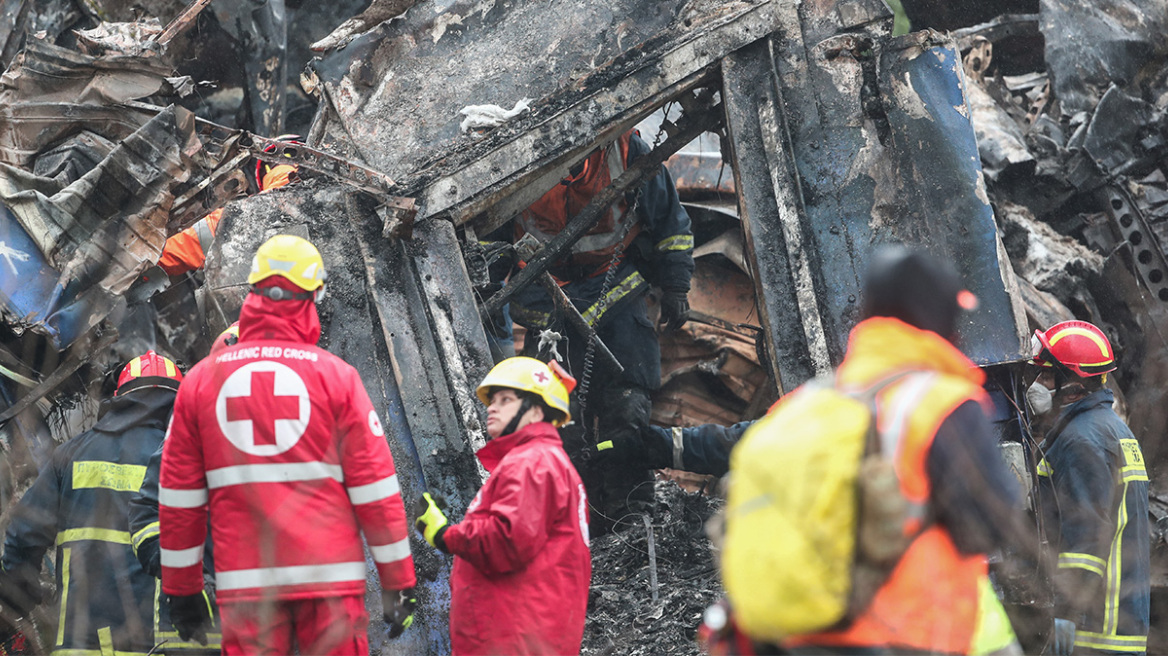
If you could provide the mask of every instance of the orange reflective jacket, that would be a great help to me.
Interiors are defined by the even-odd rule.
[[[169,238],[166,242],[158,264],[168,275],[175,276],[201,268],[205,265],[206,253],[215,235],[223,211],[221,207],[213,211],[194,225]]]
[[[582,211],[595,196],[611,184],[626,168],[632,131],[628,131],[616,140],[590,154],[578,174],[567,177],[521,213],[515,222],[515,240],[527,233],[531,233],[544,244],[562,231],[568,222]],[[589,267],[601,267],[608,264],[623,232],[626,247],[639,232],[641,227],[622,196],[606,210],[602,220],[573,245],[570,256],[566,259],[569,263]],[[626,230],[627,222],[635,222]],[[603,268],[593,274],[604,272]]]
[[[986,405],[989,399],[981,387],[985,375],[953,345],[933,332],[919,330],[893,318],[877,317],[862,321],[852,332],[847,354],[837,373],[841,385],[866,386],[908,369],[936,373],[932,376],[909,376],[886,387],[877,398],[880,429],[901,434],[896,464],[902,492],[912,503],[927,504],[931,491],[926,462],[939,425],[960,405],[972,399]],[[935,653],[968,654],[977,622],[980,578],[987,575],[987,560],[983,554],[965,555],[959,552],[944,525],[935,524],[926,528],[912,543],[870,605],[844,630],[801,636],[788,642],[792,645],[807,645],[914,649]]]
[[[261,192],[283,187],[291,183],[291,175],[297,171],[298,166],[281,164],[269,168],[262,178],[262,185]]]

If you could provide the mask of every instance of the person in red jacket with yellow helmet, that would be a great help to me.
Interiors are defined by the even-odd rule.
[[[576,382],[554,362],[549,366],[533,358],[512,357],[497,364],[477,388],[477,396],[488,408],[487,432],[491,440],[475,454],[491,475],[469,506],[462,522],[451,524],[428,492],[419,504],[416,526],[428,543],[456,557],[451,578],[452,595],[450,621],[453,654],[564,654],[580,652],[591,572],[587,504],[584,487],[563,448],[556,428],[570,420],[568,395]]]
[[[276,235],[258,248],[248,280],[252,287],[241,311],[239,340],[193,367],[179,392],[169,436],[164,447],[159,495],[162,587],[171,598],[172,618],[183,640],[197,634],[208,618],[201,602],[203,549],[209,512],[215,554],[216,590],[221,612],[223,654],[292,653],[293,635],[302,654],[367,654],[366,570],[361,537],[362,532],[380,576],[386,617],[393,638],[413,622],[415,573],[409,546],[407,522],[392,459],[381,423],[354,367],[316,346],[321,329],[315,302],[323,294],[326,275],[321,255],[311,243],[293,235]]]

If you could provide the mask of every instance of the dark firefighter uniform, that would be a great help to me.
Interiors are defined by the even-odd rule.
[[[1081,592],[1072,598],[1059,597],[1056,602],[1056,616],[1076,623],[1075,653],[1108,652],[1145,653],[1149,628],[1150,578],[1150,555],[1148,509],[1148,478],[1138,441],[1112,408],[1114,394],[1103,388],[1064,408],[1042,445],[1046,457],[1039,463],[1039,499],[1050,541],[1058,553],[1058,575],[1062,589]]]
[[[588,380],[587,405],[583,410],[582,424],[593,427],[592,417],[597,419],[598,441],[648,421],[651,408],[650,394],[661,383],[660,350],[655,327],[649,317],[645,297],[651,286],[661,288],[663,317],[676,326],[680,307],[689,308],[685,299],[694,269],[692,227],[667,170],[662,165],[657,175],[607,209],[602,221],[573,245],[571,252],[548,270],[625,370],[619,377],[598,369],[595,375],[585,377],[586,342],[581,338],[568,341],[568,359],[575,376]],[[634,131],[630,131],[590,155],[578,169],[515,218],[513,239],[518,241],[528,234],[544,244],[555,236],[634,161],[651,150]],[[591,506],[599,513],[593,525],[599,534],[607,530],[608,520],[650,510],[653,501],[652,479],[644,464],[615,458],[601,466],[581,468]],[[547,328],[552,322],[553,303],[543,286],[530,285],[518,293],[509,306],[512,319],[531,330]],[[573,455],[584,446],[572,432],[565,434],[565,444]]]
[[[93,428],[58,447],[49,462],[22,499],[6,532],[2,562],[5,573],[26,580],[40,569],[48,549],[56,547],[57,625],[52,642],[53,654],[87,656],[145,654],[154,647],[152,630],[158,581],[144,572],[133,553],[127,517],[129,502],[142,483],[148,459],[161,445],[176,396],[174,388],[151,386],[126,392],[123,384]]]
[[[160,645],[159,652],[166,654],[219,654],[221,647],[221,634],[219,630],[218,606],[212,606],[215,613],[213,632],[207,632],[208,644],[204,646],[192,641],[183,641],[170,622],[170,607],[161,594],[161,577],[159,507],[158,493],[161,468],[162,446],[150,457],[142,485],[138,493],[130,501],[129,520],[132,548],[145,572],[156,579],[157,609],[152,626],[155,643]],[[212,540],[208,539],[205,544],[204,557],[204,572],[214,573]]]
[[[694,267],[692,226],[666,169],[662,166],[659,174],[647,181],[636,196],[635,209],[626,197],[609,208],[604,219],[574,245],[570,254],[549,269],[587,322],[593,326],[624,368],[627,381],[650,391],[660,386],[660,352],[655,330],[648,317],[644,297],[652,284],[666,291],[688,292]],[[623,172],[628,165],[651,150],[648,145],[633,130],[588,157],[579,173],[564,180],[518,216],[515,222],[515,239],[529,233],[542,242],[548,242],[598,194]],[[510,307],[512,319],[531,330],[549,326],[553,308],[551,299],[540,285],[530,285],[518,294]],[[601,298],[607,271],[618,243],[622,245],[622,255],[607,293]]]

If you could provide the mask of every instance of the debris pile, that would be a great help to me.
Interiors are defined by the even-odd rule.
[[[592,539],[593,574],[582,654],[589,656],[615,655],[650,656],[657,654],[695,654],[697,650],[694,639],[700,619],[706,607],[718,599],[722,591],[705,524],[723,505],[717,498],[686,492],[670,482],[658,482],[656,490],[656,515],[652,523],[652,548],[650,544],[650,533],[636,521],[626,530]]]

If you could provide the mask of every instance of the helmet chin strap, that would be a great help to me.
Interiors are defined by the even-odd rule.
[[[523,399],[516,413],[503,430],[499,437],[514,433],[518,428],[519,424],[522,419],[533,406],[532,401],[529,395],[524,394]]]

